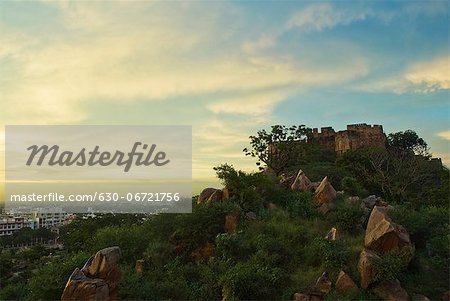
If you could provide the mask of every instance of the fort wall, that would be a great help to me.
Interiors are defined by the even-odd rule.
[[[320,133],[317,128],[313,128],[313,138],[323,147],[330,150],[333,150],[338,153],[343,153],[349,150],[358,149],[368,147],[376,147],[385,148],[386,142],[386,137],[383,131],[382,125],[368,125],[364,123],[359,124],[354,124],[348,125],[346,130],[336,132],[332,127],[322,127]]]

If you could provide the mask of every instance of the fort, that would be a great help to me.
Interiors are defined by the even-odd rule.
[[[337,153],[343,153],[349,150],[372,147],[386,148],[386,137],[383,131],[382,125],[370,125],[363,123],[359,124],[354,124],[348,125],[346,130],[336,132],[332,127],[322,127],[320,133],[317,128],[313,128],[313,138],[323,147],[329,150],[333,150]]]

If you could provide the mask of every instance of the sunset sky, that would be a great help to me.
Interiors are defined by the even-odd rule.
[[[297,2],[291,1],[149,2],[143,1],[99,2],[1,1],[0,6],[0,123],[5,124],[132,124],[193,125],[193,176],[196,181],[211,181],[214,176],[213,166],[227,162],[242,170],[256,169],[253,158],[245,158],[241,150],[248,145],[248,136],[273,124],[304,124],[309,127],[333,126],[337,130],[344,129],[346,124],[356,123],[383,124],[386,133],[414,128],[428,143],[434,156],[441,157],[446,165],[450,164],[450,124],[449,1],[383,1]],[[4,138],[0,141],[2,167],[4,163]]]

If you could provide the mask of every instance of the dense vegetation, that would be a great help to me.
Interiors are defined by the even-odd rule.
[[[391,217],[409,231],[414,248],[406,253],[403,249],[387,253],[373,264],[379,266],[376,279],[399,279],[410,295],[423,294],[432,299],[439,299],[449,288],[449,170],[433,170],[428,156],[413,153],[424,149],[401,141],[411,136],[409,131],[406,136],[398,132],[387,141],[396,145],[385,150],[373,149],[355,150],[338,157],[323,151],[315,152],[318,145],[302,146],[303,151],[299,155],[298,148],[286,149],[297,152],[295,156],[287,155],[288,163],[270,162],[280,169],[275,172],[245,173],[225,164],[215,168],[219,178],[233,193],[232,199],[199,206],[193,198],[193,214],[166,214],[154,216],[124,215],[106,215],[85,219],[78,219],[60,230],[65,249],[49,256],[52,251],[39,246],[24,251],[4,250],[0,256],[1,283],[0,300],[20,299],[33,300],[59,299],[70,273],[99,249],[116,245],[121,248],[123,256],[121,260],[122,278],[119,294],[120,299],[220,300],[224,294],[229,300],[266,299],[289,300],[293,292],[307,292],[324,271],[328,271],[333,280],[342,268],[358,283],[359,276],[356,268],[359,254],[363,247],[364,230],[367,219],[360,206],[347,201],[349,196],[379,195],[395,207]],[[337,198],[335,208],[324,216],[313,206],[313,193],[293,191],[281,185],[278,175],[297,172],[299,168],[303,169],[311,180],[318,181],[328,175],[336,189],[345,191]],[[334,290],[327,295],[328,300],[358,300],[377,299],[368,290],[355,294],[344,294]],[[235,214],[239,216],[237,233],[228,234],[224,227],[226,214]],[[202,258],[193,256],[195,251],[209,243],[214,245],[214,256]],[[339,240],[329,241],[323,238],[332,226],[338,228]],[[304,127],[287,129],[300,141],[307,131]],[[144,258],[143,273],[135,273],[135,261]],[[278,137],[287,141],[289,137],[277,131]],[[413,253],[413,258],[408,266],[406,257]],[[256,214],[256,219],[249,218],[249,212]],[[264,154],[261,144],[254,144]],[[419,144],[427,146],[424,141],[419,140]],[[258,149],[252,153],[258,157]]]

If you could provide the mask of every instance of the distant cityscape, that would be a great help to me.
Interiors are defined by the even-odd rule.
[[[61,208],[47,208],[45,209],[39,209],[31,210],[28,212],[21,210],[20,211],[14,210],[4,210],[0,215],[0,237],[14,234],[16,232],[24,228],[29,228],[35,230],[41,228],[50,229],[52,232],[59,233],[59,227],[69,223],[76,217],[72,214],[65,213]]]

